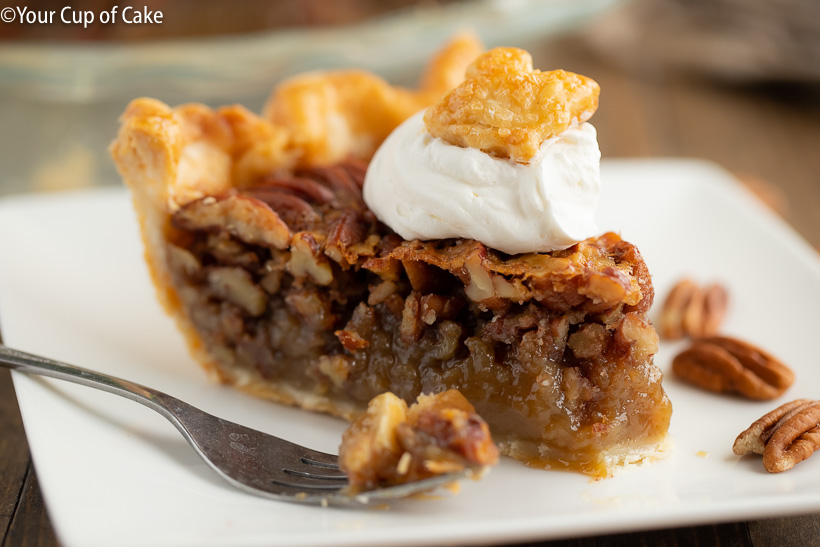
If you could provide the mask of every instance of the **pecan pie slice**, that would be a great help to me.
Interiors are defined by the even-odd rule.
[[[151,99],[137,99],[127,109],[111,153],[133,194],[146,246],[146,254],[161,301],[176,318],[198,360],[221,381],[273,400],[354,419],[376,395],[389,391],[412,403],[419,394],[458,389],[488,423],[502,452],[536,466],[569,468],[602,477],[621,464],[655,457],[664,443],[672,409],[661,385],[661,372],[651,363],[659,339],[645,315],[653,300],[652,279],[637,249],[612,232],[551,253],[506,255],[472,240],[405,241],[377,220],[362,200],[362,186],[368,158],[394,125],[457,85],[479,47],[469,38],[460,38],[443,51],[433,63],[420,92],[392,88],[374,76],[356,72],[306,75],[281,85],[260,118],[237,106],[212,110],[198,104],[172,108]]]

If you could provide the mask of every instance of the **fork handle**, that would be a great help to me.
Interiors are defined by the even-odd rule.
[[[180,410],[184,407],[194,408],[169,395],[134,382],[129,381],[40,356],[7,347],[0,343],[0,365],[21,372],[45,376],[67,381],[94,388],[121,396],[142,404],[158,412],[178,426],[177,422],[179,418],[171,409]]]

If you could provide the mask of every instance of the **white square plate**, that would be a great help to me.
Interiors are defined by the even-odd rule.
[[[466,481],[459,495],[433,500],[407,500],[384,510],[340,510],[280,503],[236,492],[208,469],[164,418],[132,402],[80,386],[15,373],[14,381],[41,488],[59,538],[66,546],[149,545],[402,545],[513,542],[820,511],[820,456],[780,475],[767,475],[757,457],[736,458],[730,450],[735,436],[766,411],[789,399],[820,396],[816,348],[820,291],[820,260],[811,248],[719,168],[693,160],[605,161],[600,224],[639,246],[653,274],[659,303],[680,276],[725,282],[731,293],[731,309],[724,331],[760,344],[794,368],[798,381],[779,402],[758,403],[696,391],[667,374],[664,383],[674,407],[671,431],[677,445],[670,459],[625,471],[615,478],[594,482],[579,474],[533,470],[507,458],[481,482]],[[345,424],[336,419],[275,405],[210,383],[189,356],[172,322],[159,310],[143,264],[141,245],[127,193],[121,189],[7,199],[0,206],[0,317],[6,344],[156,387],[222,417],[322,450],[336,451]],[[666,371],[679,345],[664,344],[655,361]]]

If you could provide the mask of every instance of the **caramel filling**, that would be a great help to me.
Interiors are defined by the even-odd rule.
[[[644,448],[664,438],[672,410],[651,357],[657,351],[657,335],[645,315],[653,299],[650,276],[635,247],[610,233],[555,253],[507,256],[467,240],[404,241],[376,220],[360,199],[364,165],[347,163],[268,177],[254,187],[197,200],[175,213],[167,251],[174,284],[189,318],[224,371],[237,371],[363,411],[368,401],[388,390],[410,403],[420,394],[458,389],[487,422],[503,453],[544,466],[562,466],[598,476],[607,474],[607,454]]]

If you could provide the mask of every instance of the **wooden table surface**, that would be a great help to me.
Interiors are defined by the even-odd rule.
[[[601,105],[593,120],[598,129],[603,157],[642,157],[675,156],[703,158],[720,164],[757,189],[816,248],[820,247],[820,103],[820,89],[728,86],[660,71],[636,77],[600,61],[576,39],[565,39],[533,49],[536,66],[546,68],[560,67],[594,77],[602,86]],[[0,546],[53,545],[57,542],[41,499],[8,371],[0,369]],[[540,543],[545,546],[686,545],[816,545],[820,539],[820,514],[785,518],[623,534]]]

